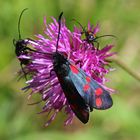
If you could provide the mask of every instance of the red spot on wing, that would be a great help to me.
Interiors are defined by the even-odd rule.
[[[74,100],[78,99],[77,98],[76,94],[71,94],[68,96]]]
[[[102,88],[97,88],[95,91],[95,95],[100,96],[103,92]]]
[[[79,71],[75,66],[71,65],[70,64],[70,68],[73,73],[78,74],[79,72]]]
[[[89,84],[85,84],[83,88],[84,91],[86,91],[90,88]]]
[[[102,102],[101,98],[96,98],[96,105],[97,107],[101,107],[102,106]]]
[[[78,109],[78,106],[76,104],[72,104],[70,105],[71,109],[76,110]]]
[[[88,118],[89,115],[88,112],[82,109],[80,109],[81,114],[85,117],[83,118]]]
[[[87,76],[86,79],[87,82],[90,82],[91,81],[90,77]]]

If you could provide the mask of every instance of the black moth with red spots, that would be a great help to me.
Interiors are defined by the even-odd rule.
[[[59,26],[58,37],[56,47],[56,51],[53,55],[53,69],[55,72],[60,83],[61,87],[70,106],[70,107],[79,120],[84,123],[87,123],[89,119],[89,112],[93,110],[94,108],[102,110],[110,108],[113,104],[113,102],[109,92],[107,91],[101,86],[93,79],[86,74],[86,73],[76,66],[71,63],[65,56],[58,52],[58,45],[60,32],[61,24],[61,18],[63,13],[61,13],[58,20]]]

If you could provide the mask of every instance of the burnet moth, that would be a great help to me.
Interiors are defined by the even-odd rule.
[[[18,32],[19,36],[18,40],[13,39],[13,43],[15,47],[15,53],[18,58],[19,59],[22,70],[23,74],[24,73],[26,79],[26,72],[24,70],[23,65],[26,65],[30,63],[30,59],[23,58],[19,58],[20,55],[26,55],[32,51],[32,52],[36,52],[36,51],[26,46],[29,44],[29,40],[30,42],[32,41],[33,43],[33,40],[29,38],[23,39],[21,38],[20,27],[21,18],[23,14],[28,8],[24,8],[26,9],[23,9],[19,17],[18,24]]]
[[[63,14],[63,12],[62,12],[59,17],[58,21],[59,25],[59,29],[58,34],[56,46],[56,51],[53,55],[53,72],[54,70],[56,74],[62,89],[69,104],[71,109],[79,120],[84,123],[87,123],[89,119],[89,112],[93,111],[94,108],[100,110],[104,110],[110,108],[113,104],[113,102],[109,92],[106,90],[100,85],[92,78],[87,75],[83,70],[79,68],[75,65],[70,62],[65,56],[58,51],[58,46],[60,34],[61,24],[61,18]]]
[[[104,37],[112,37],[116,38],[116,36],[115,35],[111,35],[107,34],[106,35],[96,36],[96,35],[93,31],[89,30],[86,30],[85,27],[81,26],[83,25],[75,19],[72,19],[75,21],[79,24],[82,29],[81,35],[84,34],[85,35],[85,39],[84,40],[88,42],[90,44],[94,45],[95,42],[97,45],[97,49],[99,49],[99,44],[98,39]]]

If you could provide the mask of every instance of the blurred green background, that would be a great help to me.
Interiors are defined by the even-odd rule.
[[[89,20],[95,25],[98,21],[100,24],[100,31],[99,35],[106,34],[113,34],[117,36],[117,40],[110,39],[104,40],[103,38],[100,42],[105,41],[112,42],[116,45],[113,51],[117,51],[120,59],[123,62],[137,73],[140,72],[140,0],[41,0],[37,1],[31,0],[0,0],[0,67],[0,140],[31,140],[29,139],[38,140],[71,140],[72,138],[80,140],[140,140],[140,83],[117,65],[113,63],[112,66],[116,68],[116,71],[110,73],[108,77],[111,81],[106,85],[116,90],[116,94],[113,94],[114,105],[111,109],[104,111],[95,111],[91,113],[89,124],[84,125],[80,123],[76,118],[72,125],[64,127],[63,123],[65,119],[65,115],[61,112],[49,127],[44,128],[43,124],[47,121],[47,117],[44,115],[37,115],[36,113],[40,111],[41,107],[39,105],[29,106],[27,99],[27,93],[23,93],[20,89],[24,86],[25,79],[18,82],[16,73],[20,68],[19,63],[14,54],[14,47],[12,43],[13,38],[18,38],[17,28],[17,24],[20,12],[25,8],[29,8],[22,18],[21,25],[21,29],[22,37],[35,37],[32,35],[44,32],[43,31],[43,17],[46,16],[48,24],[51,20],[49,16],[53,16],[57,18],[60,12],[64,11],[67,26],[72,30],[74,22],[70,21],[73,18],[77,19],[82,25],[86,25]]]

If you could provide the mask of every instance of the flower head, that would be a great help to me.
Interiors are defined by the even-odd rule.
[[[51,114],[50,120],[47,121],[46,126],[50,124],[50,122],[54,119],[58,112],[62,111],[63,110],[68,116],[67,120],[65,122],[66,125],[72,123],[72,120],[74,116],[74,114],[69,105],[61,87],[57,77],[54,71],[53,70],[53,54],[56,50],[56,45],[58,33],[58,23],[55,18],[52,18],[53,22],[49,24],[46,24],[46,20],[44,20],[45,28],[45,36],[41,35],[40,34],[36,36],[38,40],[30,41],[29,41],[32,46],[36,51],[28,54],[28,56],[24,55],[19,57],[23,57],[31,60],[31,63],[30,63],[24,67],[25,68],[29,76],[30,74],[31,79],[26,82],[29,85],[24,88],[25,89],[31,89],[30,97],[34,94],[40,94],[45,105],[44,106],[42,112],[48,112],[48,115],[51,111],[52,116]],[[108,45],[102,49],[100,50],[96,49],[92,44],[86,43],[81,39],[81,33],[80,35],[79,30],[76,26],[74,29],[74,32],[72,32],[66,27],[64,19],[61,24],[61,28],[60,37],[58,45],[58,51],[62,54],[66,56],[68,60],[75,64],[82,69],[90,76],[107,89],[104,85],[104,84],[106,80],[104,77],[109,71],[109,67],[107,70],[104,66],[108,65],[108,61],[105,59],[113,55],[113,53],[109,53],[109,52],[112,47],[112,45]],[[98,24],[94,29],[89,23],[88,25],[88,30],[93,31],[93,33],[97,33],[99,31],[98,26]]]

